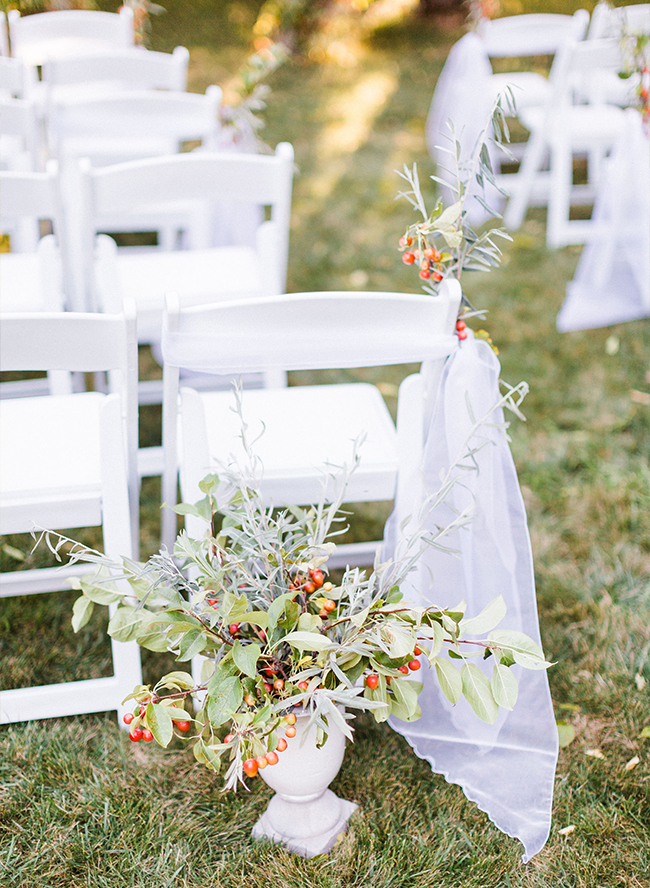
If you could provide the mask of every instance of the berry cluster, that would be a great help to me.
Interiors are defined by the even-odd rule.
[[[285,716],[283,720],[287,726],[284,732],[284,737],[278,739],[274,749],[256,758],[249,758],[243,762],[243,769],[246,775],[252,778],[258,774],[258,771],[264,768],[268,765],[274,765],[278,763],[279,759],[278,752],[282,752],[287,749],[287,742],[286,738],[292,739],[296,736],[297,730],[295,726],[297,719],[295,714],[290,713]],[[230,743],[234,738],[234,734],[229,734],[224,739],[224,743]]]
[[[407,265],[412,265],[417,262],[420,270],[419,277],[425,281],[431,279],[437,283],[443,280],[444,266],[444,260],[452,257],[442,253],[426,241],[419,247],[412,251],[405,249],[412,246],[413,240],[410,235],[404,235],[399,242],[400,248],[407,251],[402,253],[402,261]]]
[[[129,737],[134,743],[143,740],[150,743],[153,739],[153,733],[147,726],[141,727],[146,717],[146,706],[140,705],[137,713],[127,713],[123,716],[123,720],[126,725],[130,726]],[[180,732],[185,733],[190,730],[191,724],[190,720],[174,720],[174,724]]]

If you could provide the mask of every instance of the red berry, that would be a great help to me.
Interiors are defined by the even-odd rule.
[[[410,265],[414,264],[415,260],[415,255],[411,252],[406,252],[402,254],[402,260],[405,264]]]
[[[323,608],[326,612],[330,613],[336,609],[336,604],[334,600],[328,600],[324,603]]]
[[[284,738],[280,738],[278,741],[277,746],[277,750],[281,752],[287,749],[287,743]]]
[[[306,582],[303,587],[303,591],[307,594],[311,594],[315,591],[316,587],[314,583],[312,582]]]
[[[308,682],[304,681],[302,681],[298,683],[298,688],[302,690],[307,690],[308,688]]]
[[[414,656],[418,656],[422,654],[422,650],[421,649],[417,644],[414,649]]]
[[[234,735],[233,734],[229,734],[227,735],[226,735],[223,742],[225,743],[229,743],[230,742],[234,739]]]
[[[421,664],[419,660],[415,659],[408,662],[408,669],[412,671],[416,671],[420,669],[421,668]]]
[[[322,570],[312,570],[310,574],[312,581],[317,588],[320,588],[323,584],[324,580],[324,576]]]
[[[458,331],[458,339],[462,341],[466,339],[467,337],[467,332],[463,330],[464,331]]]
[[[431,260],[433,262],[439,262],[441,258],[440,252],[434,248],[427,248],[425,251],[425,255],[427,259]]]
[[[400,246],[404,247],[409,246],[412,244],[412,239],[409,235],[405,235],[400,238],[399,242]]]
[[[438,272],[434,271],[432,274],[433,279],[437,282],[441,281],[443,279],[443,275]]]
[[[431,272],[427,269],[429,268],[422,268],[419,273],[419,277],[424,280],[428,280],[431,276]],[[435,274],[434,272],[434,276],[435,278]]]
[[[255,699],[251,693],[247,693],[244,698],[244,702],[250,707],[253,707],[255,704]]]
[[[264,629],[259,629],[259,633],[258,631],[259,636],[262,641],[266,641],[267,639],[267,635]]]
[[[404,674],[408,674],[409,672],[408,666],[404,665],[399,667],[399,671]]]
[[[264,682],[264,688],[265,692],[269,694],[273,692],[273,687],[270,683],[266,682]]]
[[[184,733],[190,730],[191,725],[190,721],[186,720],[182,720],[175,723],[178,730]]]
[[[466,329],[466,324],[462,319],[458,319],[456,323],[456,329],[459,331]]]
[[[130,739],[134,742],[138,742],[142,739],[143,735],[143,730],[139,727],[135,727],[137,728],[132,729],[129,735]]]
[[[229,631],[231,635],[235,635],[239,632],[240,624],[234,622],[229,625]]]
[[[378,685],[379,681],[379,675],[372,673],[366,677],[365,682],[368,688],[372,689],[376,689]]]
[[[318,615],[322,618],[327,618],[328,616],[328,611],[323,608],[319,611]]]
[[[277,691],[281,691],[284,687],[284,681],[281,679],[276,679],[273,683],[273,688]]]
[[[252,777],[256,776],[258,769],[258,762],[254,759],[249,759],[244,761],[243,765],[243,769],[247,776]]]
[[[285,732],[285,736],[291,738],[295,737],[296,735],[296,729],[294,726],[290,726],[286,728]]]
[[[266,753],[266,762],[270,765],[274,765],[278,763],[279,759],[278,755],[275,751],[271,751]]]
[[[135,717],[133,713],[127,713],[123,716],[123,720],[125,724],[129,725],[133,721]]]
[[[151,742],[153,739],[153,733],[148,729],[144,729],[142,732],[142,739],[146,742]]]

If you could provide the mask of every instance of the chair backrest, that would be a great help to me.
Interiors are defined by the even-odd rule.
[[[118,14],[91,10],[64,10],[37,14],[23,17],[18,10],[9,10],[8,17],[12,56],[23,59],[27,64],[42,65],[48,58],[66,56],[113,47],[128,47],[134,44],[133,9],[124,5]]]
[[[42,69],[42,79],[51,89],[59,86],[96,84],[111,85],[138,90],[155,89],[183,92],[187,90],[187,75],[189,60],[189,51],[184,47],[178,46],[171,54],[146,50],[140,47],[118,48],[106,52],[51,59],[45,62]]]
[[[0,95],[17,98],[22,98],[26,95],[27,79],[26,68],[22,61],[0,54]],[[0,18],[0,34],[2,29],[2,22]]]
[[[460,297],[457,282],[449,281],[437,297],[416,294],[349,292],[313,292],[194,306],[181,309],[176,294],[167,294],[162,345],[166,365],[227,375],[276,368],[287,370],[360,367],[427,361],[449,352],[455,343],[453,332]]]
[[[605,2],[600,2],[594,9],[592,15],[588,33],[588,39],[599,39],[611,37],[621,37],[623,26],[629,33],[641,33],[650,34],[650,4],[640,4],[628,6],[614,7]]]
[[[214,201],[222,201],[270,206],[272,222],[277,240],[275,247],[281,279],[280,286],[284,290],[288,250],[293,168],[293,149],[289,143],[279,143],[274,156],[202,151],[134,161],[93,169],[88,162],[82,160],[79,166],[80,179],[78,216],[84,256],[91,258],[99,217],[123,214],[128,221],[128,214],[180,203]]]
[[[204,95],[192,93],[150,90],[130,90],[109,95],[99,95],[93,98],[79,97],[60,102],[54,101],[48,108],[49,134],[52,154],[59,158],[64,154],[66,138],[85,137],[132,140],[143,139],[164,139],[177,145],[184,141],[202,140],[204,144],[214,145],[219,129],[218,114],[221,102],[221,89],[216,86],[209,86]]]
[[[137,392],[137,339],[135,306],[125,300],[123,312],[116,315],[67,312],[57,313],[3,313],[0,325],[0,368],[1,372],[48,371],[63,371],[93,373],[105,371],[111,373],[111,381],[115,380],[114,370],[118,373],[124,423],[132,517],[137,516],[137,433],[138,415]]]
[[[593,73],[604,70],[620,70],[622,64],[620,43],[616,38],[567,42],[560,50],[554,59],[549,78],[553,88],[546,109],[547,118],[565,110],[572,105],[575,94],[588,96],[591,104],[599,104],[600,96],[592,89]]]
[[[517,15],[494,19],[482,19],[479,25],[478,32],[489,57],[513,57],[539,55],[554,55],[566,40],[583,40],[589,23],[589,13],[581,8],[573,16],[544,13]]]

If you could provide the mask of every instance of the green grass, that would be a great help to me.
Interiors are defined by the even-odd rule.
[[[356,739],[332,788],[361,806],[345,837],[328,857],[306,862],[275,847],[251,842],[250,829],[271,795],[261,781],[252,781],[251,793],[223,796],[218,782],[180,748],[166,751],[131,745],[109,714],[9,726],[0,729],[0,875],[3,885],[22,888],[234,886],[412,888],[646,888],[650,883],[650,740],[639,737],[650,716],[650,409],[630,393],[650,391],[650,326],[647,321],[561,336],[553,323],[579,256],[579,247],[549,253],[544,246],[544,213],[534,212],[506,250],[502,269],[466,279],[465,287],[475,303],[490,310],[485,324],[499,348],[504,378],[513,383],[525,378],[532,388],[524,407],[529,421],[511,426],[512,446],[527,506],[534,551],[542,633],[547,655],[557,662],[549,676],[558,716],[574,725],[577,739],[560,753],[551,837],[545,849],[525,868],[520,862],[520,844],[499,832],[459,789],[432,772],[391,729],[359,718]],[[294,62],[274,74],[266,135],[271,144],[283,138],[294,143],[299,171],[295,186],[290,269],[290,289],[382,288],[415,291],[413,276],[401,264],[395,244],[411,211],[394,198],[399,182],[392,170],[416,160],[424,174],[431,169],[424,146],[424,119],[435,80],[456,32],[441,31],[433,23],[413,22],[374,39],[355,68],[314,67]],[[0,606],[0,688],[105,674],[109,662],[101,615],[77,637],[68,628],[72,595],[4,600]],[[193,50],[196,89],[220,77],[244,52],[231,31],[229,47],[217,48],[215,18],[199,29],[199,12],[212,6],[177,2],[155,25],[154,35],[164,49],[184,41]],[[143,550],[153,551],[158,537],[158,485],[152,481],[143,487]],[[393,409],[395,388],[408,368],[366,370],[358,375],[378,382]],[[374,535],[384,516],[368,513],[356,533]],[[156,654],[147,654],[143,665],[149,679],[165,668]],[[142,438],[155,441],[157,416],[147,414]],[[19,566],[6,551],[0,553],[2,570]],[[24,537],[4,541],[28,551]],[[172,28],[174,14],[181,18],[178,40]],[[624,770],[633,755],[641,760],[633,770]],[[43,562],[37,552],[24,566]],[[586,755],[597,748],[604,758]]]

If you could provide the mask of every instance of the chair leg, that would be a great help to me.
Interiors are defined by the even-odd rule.
[[[569,220],[572,180],[572,154],[570,145],[561,139],[555,141],[551,146],[551,152],[550,163],[551,167],[550,184],[547,219],[547,233],[546,242],[549,249],[557,248],[567,243],[567,231]]]
[[[546,144],[546,140],[541,132],[534,131],[530,137],[518,172],[513,182],[514,186],[512,195],[509,200],[504,216],[504,222],[507,229],[516,230],[523,224],[527,209],[531,201],[535,178],[542,166]]]

